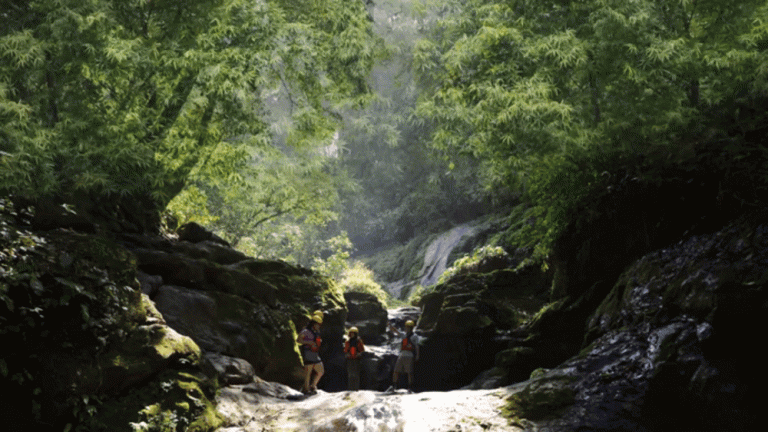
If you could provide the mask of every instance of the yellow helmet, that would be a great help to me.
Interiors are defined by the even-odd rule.
[[[348,333],[354,333],[359,334],[358,328],[357,327],[353,327],[349,329]]]
[[[323,318],[322,314],[314,314],[311,319],[311,321],[313,321],[319,324],[322,324],[323,322]]]
[[[415,327],[415,325],[414,321],[410,320],[408,320],[407,322],[406,320],[405,326],[408,327]]]

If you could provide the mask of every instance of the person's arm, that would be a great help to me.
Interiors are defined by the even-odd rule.
[[[403,333],[402,333],[390,323],[388,323],[389,329],[393,332],[398,336],[402,336]]]

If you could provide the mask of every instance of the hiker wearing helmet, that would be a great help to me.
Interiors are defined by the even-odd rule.
[[[299,333],[297,340],[300,346],[305,372],[305,377],[302,392],[306,394],[316,394],[317,390],[317,384],[324,373],[324,369],[323,364],[319,356],[320,345],[322,341],[320,337],[320,327],[323,321],[323,316],[321,312],[316,311],[310,320],[306,328]],[[315,372],[314,379],[311,378]]]
[[[347,339],[344,345],[344,351],[346,359],[346,363],[348,376],[348,390],[355,391],[359,390],[360,384],[360,364],[362,352],[364,352],[364,345],[362,340],[359,336],[359,330],[355,327],[349,328]]]
[[[398,330],[389,323],[389,328],[396,334],[402,338],[400,346],[400,352],[398,356],[393,374],[393,384],[386,392],[394,392],[397,388],[401,372],[407,374],[408,384],[408,393],[412,392],[414,369],[414,364],[419,360],[419,341],[418,337],[414,332],[415,323],[409,319],[405,324],[405,332],[404,334]]]

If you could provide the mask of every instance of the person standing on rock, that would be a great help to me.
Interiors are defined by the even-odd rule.
[[[299,333],[297,340],[300,346],[304,366],[305,374],[304,384],[301,391],[306,394],[317,394],[317,384],[324,373],[324,369],[322,361],[319,356],[320,345],[322,341],[320,337],[320,327],[323,321],[323,317],[321,313],[315,312],[306,328]],[[315,374],[313,380],[313,371]]]
[[[347,340],[346,339],[344,346],[344,351],[346,359],[347,372],[348,376],[348,389],[351,391],[357,391],[360,387],[360,366],[362,353],[365,351],[363,340],[359,336],[359,332],[356,326],[349,329]]]
[[[419,338],[414,332],[415,322],[409,319],[405,324],[405,332],[404,334],[398,330],[389,323],[389,328],[397,335],[402,338],[400,346],[400,352],[398,356],[393,374],[393,383],[387,391],[388,393],[393,392],[397,389],[401,372],[407,374],[408,386],[408,393],[412,392],[414,369],[414,364],[419,360]]]

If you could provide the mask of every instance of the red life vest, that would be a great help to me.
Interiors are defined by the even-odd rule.
[[[359,356],[364,350],[362,339],[356,337],[357,341],[353,346],[348,339],[345,343],[344,353],[350,353],[350,357],[354,359],[359,357]]]
[[[406,351],[413,351],[416,349],[410,339],[410,335],[402,339],[401,348],[401,350]]]

